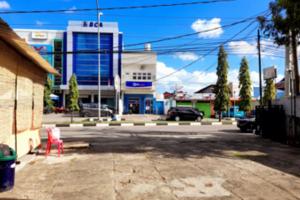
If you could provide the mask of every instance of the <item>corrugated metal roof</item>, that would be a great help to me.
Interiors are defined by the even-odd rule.
[[[52,74],[59,75],[59,73],[38,53],[22,39],[11,29],[7,23],[0,18],[0,39],[4,41],[14,48],[21,54],[23,55],[39,67],[45,71]]]

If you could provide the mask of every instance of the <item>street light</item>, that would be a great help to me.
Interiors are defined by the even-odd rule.
[[[100,11],[99,4],[99,0],[96,0],[97,12],[97,20],[98,26],[97,35],[98,51],[98,119],[100,122],[101,118],[101,74],[100,61],[101,57],[100,44],[100,16],[103,14]]]

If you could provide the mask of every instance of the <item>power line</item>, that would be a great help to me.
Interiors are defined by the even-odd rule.
[[[152,48],[153,52],[157,52],[159,54],[173,53],[182,52],[188,52],[192,51],[197,52],[205,52],[209,51],[214,48],[219,46],[219,44],[227,40],[221,40],[223,41],[215,42],[210,42],[186,45],[186,44],[173,45],[167,46],[159,46],[155,48]],[[114,50],[106,49],[108,50],[103,49],[99,51],[95,49],[83,49],[75,51],[52,51],[42,52],[42,55],[61,54],[96,54],[101,53],[99,54],[120,53],[126,53],[130,54],[132,53],[143,52],[144,48],[132,48],[134,49],[118,50]],[[235,40],[230,40],[233,41],[238,41],[242,40],[247,39],[247,37],[243,37]],[[249,37],[250,40],[253,37]],[[240,45],[236,45],[234,46],[238,46]],[[94,43],[89,43],[92,44]]]
[[[162,79],[166,78],[173,75],[174,74],[188,67],[189,67],[194,64],[201,60],[205,57],[212,53],[213,52],[219,48],[217,47],[207,53],[202,57],[200,57],[197,59],[191,62],[190,63],[179,68],[175,71],[156,80],[157,81],[161,80]],[[240,34],[251,26],[255,21],[254,21],[250,23],[244,28],[236,34],[231,38],[221,44],[221,45],[225,45],[223,44],[230,42],[230,40],[234,39],[236,36]],[[207,71],[209,69],[208,67]]]
[[[143,45],[147,43],[157,43],[167,41],[184,38],[187,37],[196,35],[201,33],[205,33],[213,31],[220,29],[227,28],[241,24],[242,24],[251,20],[256,19],[257,15],[256,15],[253,17],[245,18],[245,19],[228,24],[221,26],[209,29],[204,30],[191,33],[178,35],[174,36],[167,37],[155,40],[146,41],[137,43],[127,44],[121,46],[123,47],[127,47]],[[258,15],[267,12],[265,11],[258,13]],[[120,46],[115,46],[112,48],[120,48]]]
[[[200,31],[195,32],[186,34],[178,35],[164,38],[155,40],[148,41],[132,44],[123,45],[123,47],[127,47],[134,46],[143,45],[146,43],[155,43],[167,41],[172,40],[179,39],[187,37],[196,35],[201,33],[205,33],[213,31],[220,29],[226,28],[241,24],[245,23],[254,19],[256,20],[257,16],[262,15],[260,14],[264,14],[267,15],[265,13],[269,11],[267,10],[262,12],[261,12],[256,15],[232,23],[217,27]],[[114,48],[118,48],[118,45],[117,47]]]
[[[146,43],[156,43],[168,41],[173,40],[180,39],[191,36],[196,35],[201,33],[205,33],[216,30],[225,28],[229,28],[237,25],[242,24],[251,20],[256,19],[256,17],[251,17],[238,21],[225,25],[218,27],[213,28],[200,31],[186,34],[179,35],[168,37],[163,38],[155,40],[147,41],[136,43],[122,45],[122,48],[127,47],[129,47],[143,45]],[[113,49],[118,48],[120,48],[120,46],[114,46]],[[267,11],[264,11],[260,13],[263,13]],[[98,52],[97,50],[96,48],[96,52]],[[77,53],[79,53],[78,51]]]
[[[217,3],[226,2],[231,2],[236,0],[206,0],[204,1],[185,2],[177,3],[163,4],[147,5],[133,6],[115,7],[111,7],[101,8],[98,10],[103,11],[120,10],[139,9],[145,9],[152,8],[165,7],[184,6],[192,5],[207,4]],[[1,11],[0,14],[25,14],[44,13],[60,13],[62,12],[70,14],[72,12],[82,12],[93,11],[97,11],[97,9],[95,8],[85,8],[81,9],[65,9],[45,10],[31,10],[7,11]]]
[[[171,40],[180,39],[182,38],[191,36],[196,35],[201,33],[205,33],[217,30],[219,29],[226,28],[240,24],[247,22],[251,20],[253,20],[253,18],[248,18],[243,20],[242,20],[229,24],[222,26],[217,27],[205,30],[191,33],[185,34],[169,37],[164,38],[156,40],[149,41],[145,42],[137,43],[134,44],[124,45],[126,47],[134,46],[143,45],[146,43],[155,43],[167,41]]]

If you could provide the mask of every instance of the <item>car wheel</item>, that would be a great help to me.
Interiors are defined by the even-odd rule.
[[[201,122],[202,121],[202,117],[198,116],[196,119],[197,122]]]
[[[180,117],[178,116],[176,116],[175,119],[175,121],[180,121]]]

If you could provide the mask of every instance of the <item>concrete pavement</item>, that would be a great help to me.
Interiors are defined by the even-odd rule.
[[[13,191],[0,194],[0,198],[15,199],[99,199],[107,200],[136,199],[224,199],[279,199],[300,199],[300,173],[299,169],[300,161],[299,149],[294,148],[270,141],[251,134],[240,134],[235,126],[210,126],[194,127],[190,126],[170,127],[125,127],[89,128],[85,127],[79,128],[62,128],[62,137],[65,143],[65,153],[62,157],[58,158],[55,150],[47,159],[41,154],[16,174],[16,185]]]

